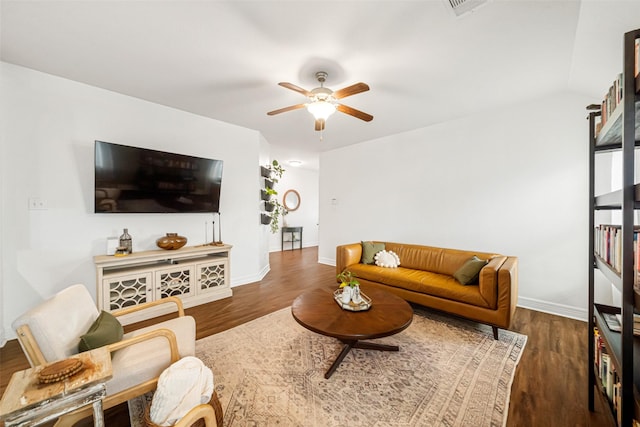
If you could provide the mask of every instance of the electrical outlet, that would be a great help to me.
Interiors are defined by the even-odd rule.
[[[28,206],[29,210],[46,210],[47,208],[47,204],[45,200],[38,197],[33,197],[28,199]]]

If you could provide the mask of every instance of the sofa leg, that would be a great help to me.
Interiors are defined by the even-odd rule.
[[[500,339],[498,337],[498,328],[496,326],[492,326],[494,339],[496,340]]]

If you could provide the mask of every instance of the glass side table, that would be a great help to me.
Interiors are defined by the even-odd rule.
[[[13,373],[0,403],[0,420],[4,421],[6,427],[15,426],[35,426],[56,419],[62,415],[69,413],[89,405],[93,406],[94,420],[94,426],[104,427],[102,400],[106,395],[106,381],[112,377],[112,370],[110,352],[104,347],[98,349],[78,354],[70,357],[82,360],[84,369],[80,372],[64,380],[49,384],[39,384],[38,373],[48,365],[42,365]]]

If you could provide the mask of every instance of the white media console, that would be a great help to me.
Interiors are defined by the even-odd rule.
[[[94,257],[97,279],[97,302],[99,310],[112,311],[171,296],[179,296],[186,308],[232,296],[230,285],[230,258],[231,244],[186,247],[176,250],[158,250],[138,252],[123,257],[102,255]],[[148,312],[144,317],[137,313],[118,318],[125,324],[133,323],[150,317]],[[151,317],[171,312],[172,307],[164,303],[151,311]]]

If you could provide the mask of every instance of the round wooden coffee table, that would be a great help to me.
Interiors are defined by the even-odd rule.
[[[405,300],[390,293],[375,289],[363,287],[362,291],[372,299],[372,307],[366,311],[354,312],[341,309],[334,299],[332,289],[316,289],[303,293],[295,299],[292,305],[292,315],[299,324],[308,329],[319,334],[336,338],[345,345],[325,375],[326,380],[331,376],[351,349],[355,348],[388,351],[399,351],[399,346],[367,342],[361,340],[380,338],[393,335],[402,331],[411,324],[413,317],[413,311],[411,307]]]

